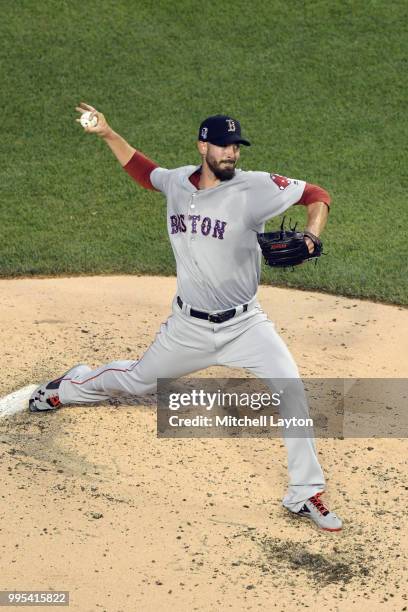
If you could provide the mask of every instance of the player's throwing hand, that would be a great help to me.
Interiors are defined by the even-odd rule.
[[[98,111],[93,107],[83,102],[81,102],[79,106],[76,107],[76,111],[80,113],[81,117],[76,119],[76,121],[81,124],[86,132],[93,133],[105,138],[109,133],[111,129],[102,113]]]

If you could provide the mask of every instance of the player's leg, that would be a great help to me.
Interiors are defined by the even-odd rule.
[[[260,312],[247,320],[246,327],[232,340],[226,342],[219,352],[218,363],[226,366],[244,368],[261,378],[276,392],[277,390],[274,381],[288,379],[279,408],[280,416],[284,418],[295,417],[305,419],[309,417],[307,401],[296,364],[285,343],[276,331],[273,323],[267,319],[265,314]],[[304,500],[324,490],[324,476],[317,457],[315,443],[309,428],[302,432],[302,428],[283,430],[284,440],[288,455],[289,487],[288,492],[283,501],[285,506],[295,511],[301,508]]]
[[[167,321],[162,324],[151,346],[139,360],[131,360],[115,361],[92,371],[81,372],[76,376],[63,379],[58,390],[59,398],[62,404],[85,403],[103,401],[113,397],[142,395],[155,392],[157,384],[157,378],[176,378],[209,366],[215,361],[215,350],[209,351],[210,342],[205,330],[172,314]]]

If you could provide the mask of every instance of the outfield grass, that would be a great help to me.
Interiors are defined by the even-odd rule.
[[[102,141],[83,133],[74,120],[76,104],[82,99],[101,109],[117,131],[163,166],[171,167],[197,162],[194,140],[202,117],[221,111],[238,116],[254,146],[243,152],[241,168],[273,171],[320,184],[331,192],[334,204],[323,240],[328,254],[317,267],[307,264],[290,273],[264,270],[264,281],[398,303],[408,304],[406,231],[408,220],[406,201],[407,129],[403,112],[406,93],[407,10],[405,2],[355,1],[236,2],[227,4],[163,0],[159,2],[20,0],[3,3],[0,30],[2,86],[1,192],[0,211],[0,276],[120,272],[173,275],[175,267],[166,232],[165,205],[161,195],[141,190],[127,177]],[[301,218],[303,207],[294,207],[292,217]]]

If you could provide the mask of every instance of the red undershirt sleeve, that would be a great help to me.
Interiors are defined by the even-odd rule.
[[[300,199],[297,204],[307,205],[316,202],[324,202],[330,209],[331,198],[327,191],[320,187],[312,184],[306,183],[303,193]]]
[[[153,190],[157,191],[150,180],[150,175],[153,170],[159,166],[137,150],[135,153],[129,161],[123,168],[139,185],[147,189]]]

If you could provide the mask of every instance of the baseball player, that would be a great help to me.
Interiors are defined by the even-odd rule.
[[[161,326],[152,345],[139,360],[116,361],[93,370],[85,365],[77,365],[61,377],[39,387],[30,398],[30,411],[52,410],[64,405],[98,402],[123,395],[136,396],[155,392],[158,378],[174,378],[215,365],[246,369],[262,379],[300,379],[298,369],[287,347],[263,311],[256,297],[260,276],[261,253],[257,241],[257,232],[263,232],[265,221],[282,213],[292,205],[301,204],[307,208],[307,230],[319,237],[327,221],[330,198],[325,190],[315,185],[267,172],[243,171],[236,168],[240,157],[240,145],[251,146],[242,135],[239,121],[230,116],[218,115],[207,118],[200,126],[197,145],[202,163],[170,170],[160,167],[130,145],[109,126],[103,114],[84,102],[76,110],[82,115],[87,112],[98,119],[95,127],[89,124],[86,130],[103,138],[126,172],[142,187],[163,193],[167,199],[167,228],[177,267],[177,292],[172,303],[172,314]],[[312,436],[290,437],[284,435],[288,456],[289,487],[282,504],[293,514],[312,519],[320,529],[339,532],[342,521],[320,499],[326,485]],[[296,414],[306,418],[310,415],[304,393],[296,400]],[[280,412],[283,417],[287,408],[280,406]],[[309,252],[315,247],[308,241]]]

